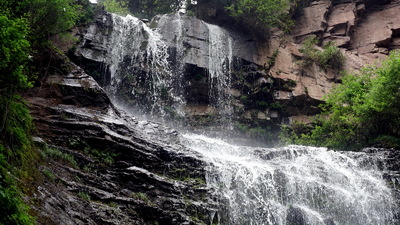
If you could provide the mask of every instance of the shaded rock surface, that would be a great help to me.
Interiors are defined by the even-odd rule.
[[[114,107],[102,88],[89,76],[76,66],[64,58],[65,64],[72,71],[65,75],[54,73],[46,77],[41,86],[33,89],[26,95],[37,130],[37,144],[42,146],[42,152],[46,159],[39,169],[45,176],[42,181],[37,181],[37,190],[31,200],[36,202],[33,208],[37,211],[39,224],[203,224],[221,216],[219,203],[215,203],[205,183],[204,163],[199,155],[183,147],[177,140],[177,132],[158,123],[142,122],[125,114]],[[44,149],[57,149],[65,156],[56,158]],[[74,159],[68,160],[67,154]]]

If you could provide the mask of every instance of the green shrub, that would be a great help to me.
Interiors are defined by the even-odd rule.
[[[347,150],[357,149],[369,145],[384,145],[398,147],[398,142],[400,135],[400,51],[393,51],[383,63],[381,67],[371,66],[364,67],[359,73],[348,74],[343,77],[342,83],[337,86],[325,97],[326,101],[322,108],[327,116],[318,120],[315,125],[315,128],[310,132],[305,134],[297,135],[292,139],[294,143],[300,143],[307,142],[314,145],[325,146],[332,148]]]
[[[34,224],[33,219],[28,213],[28,208],[23,201],[19,195],[19,192],[13,187],[6,188],[1,185],[0,186],[0,224],[7,225],[29,225]]]
[[[303,66],[307,67],[313,63],[318,64],[322,69],[326,70],[327,68],[331,68],[337,70],[341,70],[343,67],[345,62],[345,58],[338,47],[333,44],[333,42],[329,42],[323,46],[322,51],[316,47],[318,42],[315,36],[309,36],[303,43],[301,49],[300,47],[300,52],[303,53],[304,62]]]
[[[124,1],[108,0],[105,0],[98,2],[102,5],[104,5],[106,11],[120,15],[125,16],[130,13],[129,12],[128,5],[128,1]]]
[[[289,29],[294,25],[294,23],[290,16],[289,11],[292,3],[296,2],[292,0],[235,0],[230,2],[226,8],[229,14],[233,17],[245,21],[252,22],[252,26],[260,25],[264,27],[271,28],[279,28],[289,33]]]
[[[13,225],[17,224],[22,225],[34,224],[34,220],[28,213],[29,209],[22,199],[21,196],[21,192],[17,188],[14,180],[14,176],[10,172],[12,171],[14,166],[10,164],[7,160],[9,154],[5,147],[0,143],[0,224],[9,225]]]

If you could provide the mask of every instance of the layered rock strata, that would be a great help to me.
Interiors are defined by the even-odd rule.
[[[219,207],[211,198],[210,191],[206,187],[204,165],[199,155],[185,148],[177,142],[177,132],[160,124],[149,122],[142,122],[124,114],[113,106],[102,88],[89,76],[65,58],[58,56],[64,63],[56,67],[68,68],[69,73],[65,75],[55,72],[46,77],[41,86],[31,90],[25,98],[29,103],[37,131],[36,141],[44,160],[39,167],[39,171],[44,175],[34,183],[37,187],[31,199],[40,224],[189,224],[203,224],[218,218],[223,214],[217,212]]]

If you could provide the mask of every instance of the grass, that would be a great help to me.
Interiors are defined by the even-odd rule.
[[[73,156],[58,149],[49,147],[48,146],[44,146],[42,149],[42,154],[43,158],[47,159],[51,158],[52,159],[62,160],[69,163],[69,164],[75,168],[79,167],[76,161]]]
[[[90,195],[88,193],[84,192],[78,192],[77,195],[78,197],[86,201],[90,201],[91,199]]]
[[[56,178],[54,174],[51,170],[47,169],[44,169],[42,172],[43,176],[44,175],[51,180],[54,181]]]

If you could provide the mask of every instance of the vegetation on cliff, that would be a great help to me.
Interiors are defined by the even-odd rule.
[[[382,64],[382,66],[366,66],[357,73],[348,74],[343,77],[342,83],[334,88],[326,97],[326,103],[322,107],[325,112],[315,123],[315,127],[311,127],[303,124],[296,124],[291,128],[284,128],[282,137],[285,142],[299,144],[319,146],[325,146],[332,148],[347,150],[355,150],[365,146],[400,147],[400,51],[394,51],[389,56]]]
[[[331,68],[338,71],[341,71],[343,67],[345,62],[345,58],[338,47],[334,45],[334,42],[329,42],[321,48],[317,48],[318,39],[313,35],[308,38],[303,42],[302,46],[299,51],[304,54],[303,55],[304,60],[302,66],[306,67],[313,63],[317,64],[323,69]]]
[[[28,213],[28,209],[22,199],[20,186],[27,182],[31,182],[34,173],[36,153],[31,142],[32,120],[25,102],[20,97],[21,92],[33,86],[33,81],[37,76],[41,76],[40,69],[34,66],[39,65],[43,54],[49,47],[48,40],[51,35],[57,34],[71,28],[78,21],[82,19],[78,14],[88,17],[87,10],[83,14],[81,9],[89,6],[88,1],[60,0],[0,0],[0,119],[0,224],[33,224],[34,220]]]
[[[297,0],[233,0],[226,8],[231,16],[242,21],[246,24],[257,27],[278,28],[288,32],[290,28],[294,25],[294,23],[289,13],[292,4],[294,4]]]
[[[297,0],[221,0],[205,1],[201,0],[197,1],[167,0],[150,0],[146,1],[130,0],[100,0],[99,3],[105,6],[106,10],[110,12],[124,15],[131,13],[138,17],[150,19],[156,15],[159,14],[169,13],[178,11],[180,8],[185,7],[195,11],[205,5],[207,9],[213,8],[224,11],[227,15],[245,26],[248,26],[252,29],[264,29],[279,28],[289,33],[290,28],[294,25],[290,12],[293,6],[297,6]],[[193,15],[193,11],[189,11],[189,15]],[[202,17],[199,13],[197,16]],[[301,3],[306,1],[302,0]]]

